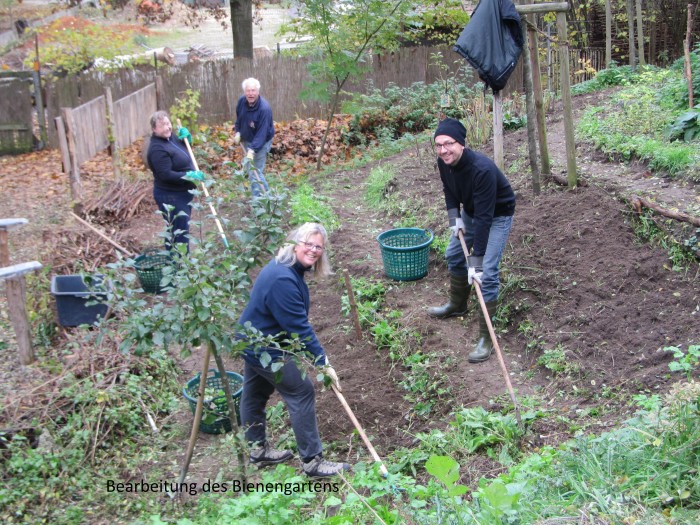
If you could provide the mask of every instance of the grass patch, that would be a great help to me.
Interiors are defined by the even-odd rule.
[[[307,222],[314,222],[322,224],[326,229],[330,233],[336,230],[341,224],[339,219],[328,202],[328,198],[316,193],[311,185],[307,183],[301,183],[293,193],[291,197],[291,213],[290,224],[295,225],[300,225]]]
[[[647,163],[652,170],[672,177],[698,181],[700,177],[700,149],[697,142],[670,141],[668,131],[681,113],[674,99],[659,94],[665,92],[664,87],[677,82],[679,73],[672,70],[660,70],[653,68],[644,68],[634,74],[617,76],[608,72],[598,73],[604,79],[612,77],[620,83],[612,84],[604,80],[595,85],[624,85],[623,89],[617,93],[612,104],[601,107],[590,107],[584,113],[578,124],[577,132],[583,138],[591,141],[614,161],[639,159]]]

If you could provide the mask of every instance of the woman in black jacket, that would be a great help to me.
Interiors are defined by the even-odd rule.
[[[148,164],[154,175],[153,195],[159,209],[169,226],[170,238],[165,241],[166,249],[171,249],[173,243],[184,243],[189,251],[189,220],[191,213],[191,202],[193,197],[190,191],[197,188],[192,180],[205,180],[202,171],[196,171],[186,145],[182,139],[192,137],[186,128],[181,128],[178,137],[173,136],[173,127],[166,111],[156,111],[150,118],[152,134],[147,154]]]

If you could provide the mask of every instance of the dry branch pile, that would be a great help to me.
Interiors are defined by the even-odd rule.
[[[99,224],[108,224],[123,223],[135,216],[146,213],[152,213],[156,206],[152,196],[152,183],[145,181],[128,182],[124,179],[120,179],[111,184],[107,188],[85,204],[84,209],[85,218],[91,222]]]
[[[91,231],[63,230],[57,233],[45,232],[44,237],[45,256],[43,260],[48,261],[54,274],[67,275],[79,273],[83,271],[94,272],[107,264],[115,262],[118,250],[108,242]],[[124,235],[117,231],[105,232],[114,240],[134,253],[139,253],[141,244],[138,240]]]

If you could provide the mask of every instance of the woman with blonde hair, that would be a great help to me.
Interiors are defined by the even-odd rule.
[[[287,405],[304,472],[311,477],[331,476],[349,468],[347,464],[324,460],[315,409],[315,388],[309,377],[300,371],[295,361],[282,350],[269,347],[261,349],[251,345],[244,352],[244,379],[240,407],[241,422],[246,431],[246,439],[254,448],[250,455],[250,462],[261,466],[284,462],[292,457],[292,451],[272,449],[266,438],[266,404],[276,389]],[[328,236],[324,227],[317,223],[306,223],[289,234],[287,242],[278,252],[277,256],[261,271],[254,284],[249,302],[239,320],[239,325],[249,324],[265,336],[272,335],[282,341],[295,333],[305,345],[305,349],[313,358],[314,365],[322,368],[323,373],[331,379],[335,387],[340,390],[338,378],[308,320],[310,301],[308,288],[304,280],[305,273],[311,271],[320,276],[332,274],[327,254]],[[265,364],[261,360],[261,352],[266,352]]]

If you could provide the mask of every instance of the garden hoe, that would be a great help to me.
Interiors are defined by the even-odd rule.
[[[205,195],[208,201],[208,204],[211,211],[220,234],[224,244],[226,248],[229,248],[229,244],[221,223],[218,217],[216,210],[212,204],[210,195],[204,182],[202,182],[202,188]],[[196,159],[194,155],[190,144],[187,138],[183,138],[185,143],[189,154],[193,163],[195,170],[200,171]],[[180,119],[177,120],[178,128],[182,127]]]
[[[343,395],[336,387],[333,383],[331,387],[335,393],[352,422],[356,428],[359,434],[374,460],[379,463],[381,471],[384,477],[388,477],[388,471],[387,469],[369,440],[363,429]]]
[[[495,332],[484,300],[479,282],[474,280],[473,285],[476,291],[482,312],[486,321],[491,339],[500,365],[503,373],[506,385],[513,403],[517,422],[519,426],[522,426],[519,407],[509,378],[509,374],[499,346]],[[458,236],[466,258],[470,255],[464,239],[463,232],[458,229]]]

